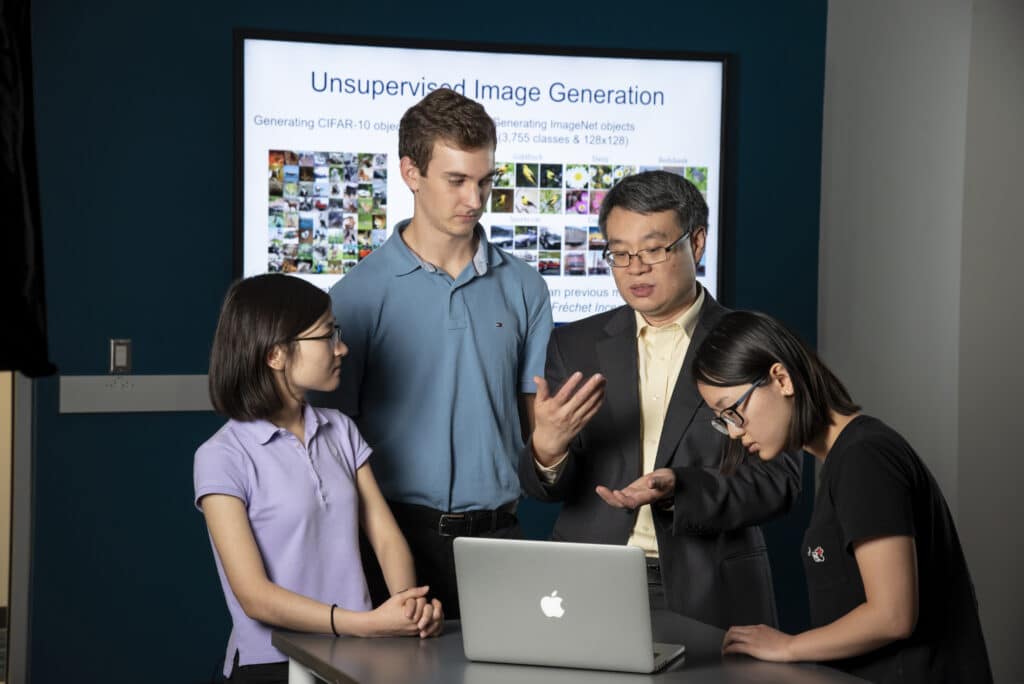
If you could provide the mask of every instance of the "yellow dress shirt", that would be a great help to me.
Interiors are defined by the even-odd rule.
[[[704,298],[703,288],[701,288],[695,303],[673,321],[659,327],[649,324],[640,313],[636,313],[639,392],[642,425],[641,429],[643,474],[653,472],[668,405],[699,317]],[[644,505],[638,511],[636,522],[627,544],[642,548],[648,557],[658,557],[658,548],[650,505]]]

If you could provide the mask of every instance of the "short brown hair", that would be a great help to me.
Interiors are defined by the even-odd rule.
[[[399,133],[399,157],[409,157],[422,175],[426,175],[435,141],[442,140],[462,150],[474,150],[488,147],[493,150],[496,146],[496,131],[495,124],[482,105],[448,88],[441,88],[433,91],[405,112],[400,122]]]
[[[211,402],[217,413],[236,420],[247,421],[270,418],[283,407],[270,367],[266,363],[268,354],[278,344],[289,343],[323,317],[331,309],[331,300],[326,292],[297,277],[280,274],[264,274],[236,282],[226,295],[213,341],[208,377]]]

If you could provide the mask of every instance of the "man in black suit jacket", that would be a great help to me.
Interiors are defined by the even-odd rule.
[[[707,332],[726,311],[696,281],[696,267],[704,251],[708,206],[695,186],[675,174],[655,170],[624,178],[605,197],[599,218],[616,284],[628,305],[555,329],[549,341],[544,379],[538,378],[534,431],[520,458],[520,477],[524,490],[537,499],[564,503],[552,534],[556,540],[641,546],[647,553],[653,608],[664,601],[672,610],[722,628],[737,624],[778,624],[765,543],[758,524],[786,512],[798,497],[801,477],[800,455],[784,454],[769,463],[747,457],[727,475],[720,468],[727,439],[709,423],[713,415],[696,392],[691,369],[693,356]],[[740,415],[756,393],[737,408]]]

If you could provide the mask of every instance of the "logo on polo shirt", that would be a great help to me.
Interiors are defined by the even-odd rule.
[[[496,327],[499,328],[503,327],[503,323],[501,321],[497,321],[499,322],[496,322]]]
[[[808,546],[807,555],[816,563],[821,563],[825,561],[825,553],[823,548],[820,545],[812,549]]]

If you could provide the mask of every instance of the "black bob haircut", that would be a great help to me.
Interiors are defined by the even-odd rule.
[[[244,421],[266,419],[280,411],[283,405],[267,362],[268,355],[277,344],[291,344],[293,339],[312,326],[331,310],[331,300],[327,293],[302,279],[281,274],[265,274],[241,280],[233,284],[226,295],[213,341],[209,371],[209,390],[211,401],[216,412],[229,418]]]
[[[861,409],[854,403],[844,385],[799,337],[774,318],[758,312],[736,311],[723,316],[707,335],[695,354],[693,372],[695,380],[711,386],[728,387],[754,383],[767,377],[772,366],[777,362],[787,369],[793,384],[795,407],[789,429],[786,450],[797,451],[823,434],[830,424],[832,411],[850,416]],[[740,443],[731,439],[723,463],[722,471],[731,472],[744,456]]]

